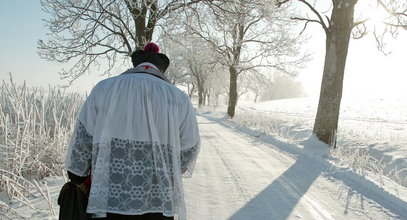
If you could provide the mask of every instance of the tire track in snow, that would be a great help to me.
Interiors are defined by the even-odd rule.
[[[289,181],[288,182],[286,178],[281,178],[281,181],[285,183],[283,185],[291,195],[299,200],[302,198],[304,202],[299,204],[304,205],[308,207],[308,210],[310,214],[315,218],[312,219],[321,219],[334,220],[334,219],[328,210],[327,210],[319,203],[317,201],[306,195],[302,195],[301,191],[294,185]]]
[[[201,141],[202,147],[195,169],[192,179],[184,179],[188,215],[188,219],[195,220],[195,219],[204,220],[214,220],[227,219],[230,214],[233,213],[241,207],[245,200],[241,192],[245,190],[237,184],[239,182],[237,173],[233,173],[230,163],[226,158],[221,147],[227,144],[214,130],[218,125],[204,121],[205,125],[201,125]]]
[[[338,181],[332,183],[321,173],[325,168],[318,167],[310,158],[303,158],[294,156],[280,149],[282,142],[276,141],[278,147],[262,142],[251,136],[202,117],[197,117],[200,124],[202,149],[198,159],[193,177],[184,181],[188,214],[188,220],[239,220],[260,219],[264,220],[277,219],[374,219],[393,219],[395,218],[372,208],[372,205],[365,203],[363,210],[356,210],[346,213],[346,201],[333,199],[337,194]]]
[[[334,219],[324,207],[320,204],[314,200],[307,196],[302,195],[301,191],[293,184],[284,177],[277,180],[283,182],[281,185],[285,187],[287,192],[291,193],[291,196],[299,200],[303,197],[304,199],[304,204],[308,207],[309,213],[317,219],[326,219],[330,220]],[[247,201],[254,197],[249,191],[242,183],[241,173],[227,160],[228,156],[223,153],[219,146],[215,145],[214,144],[213,148],[222,160],[225,167],[231,175],[232,180],[235,187],[239,193],[239,197]],[[238,147],[237,151],[245,155],[246,158],[248,158],[250,163],[258,168],[263,171],[267,171],[268,166],[264,166],[249,156],[253,156],[254,154],[248,155],[246,150],[240,150]],[[269,151],[265,151],[260,148],[256,147],[252,147],[252,153],[256,152],[258,157],[263,156],[270,153]],[[233,145],[228,137],[223,137],[219,135],[218,138],[225,142],[229,146]],[[236,136],[232,140],[236,141]],[[269,156],[275,156],[274,154]],[[288,156],[290,159],[294,159]]]
[[[217,154],[218,154],[222,161],[224,166],[229,174],[228,179],[229,177],[234,187],[238,193],[239,198],[241,201],[245,201],[252,197],[253,197],[249,192],[247,188],[241,184],[243,182],[238,171],[234,169],[230,162],[225,158],[227,158],[216,145],[213,148]]]
[[[261,147],[262,143],[250,136],[246,134],[231,130],[216,123],[212,124],[200,117],[200,121],[206,121],[201,124],[202,146],[205,155],[200,155],[200,162],[202,157],[207,157],[202,161],[205,161],[205,172],[215,172],[218,179],[214,185],[217,186],[210,193],[220,193],[221,188],[223,188],[223,193],[228,199],[216,202],[230,207],[221,207],[229,210],[230,213],[223,213],[202,217],[202,209],[195,211],[189,215],[192,219],[235,219],[226,217],[234,213],[230,208],[231,207],[237,211],[266,187],[284,172],[286,168],[291,166],[294,162],[294,158],[281,152],[280,150],[267,147]],[[333,219],[326,214],[317,210],[323,207],[313,200],[309,199],[304,201],[301,206],[305,206],[305,202],[309,214],[305,214],[305,216],[313,216],[317,219]],[[301,192],[287,180],[279,179],[282,184],[291,195],[289,199],[294,198],[299,201],[302,196]],[[209,157],[216,169],[208,169],[207,164]],[[270,207],[274,212],[278,212],[278,206]],[[253,172],[255,172],[260,179],[253,179]],[[192,204],[197,200],[196,196],[190,200]],[[246,168],[252,168],[255,170],[243,170]],[[206,187],[213,188],[213,184]],[[260,181],[260,184],[252,184]],[[201,201],[199,206],[205,203]],[[212,208],[204,208],[209,211]],[[225,128],[227,132],[221,131]],[[265,158],[270,158],[270,160],[264,159]],[[271,170],[270,167],[276,168]],[[196,188],[193,190],[200,190]],[[219,216],[226,216],[224,218]]]

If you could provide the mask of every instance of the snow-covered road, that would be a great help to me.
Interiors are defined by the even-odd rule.
[[[385,190],[348,170],[334,167],[321,156],[321,147],[314,141],[306,141],[297,145],[271,137],[265,139],[243,132],[222,120],[214,120],[201,116],[197,116],[200,128],[202,148],[192,178],[184,180],[188,216],[188,220],[269,220],[302,219],[306,220],[321,219],[372,219],[376,220],[391,219],[407,219],[407,189],[398,187],[396,196],[387,192],[387,185]],[[34,196],[28,199],[35,209],[30,208],[18,202],[13,202],[10,211],[0,209],[0,219],[57,219],[59,207],[56,203],[59,191],[64,182],[61,177],[54,177],[43,180],[47,185],[44,192],[49,192],[53,204],[49,204],[44,199],[38,192],[34,192]],[[50,205],[54,206],[55,214],[50,213]]]
[[[407,202],[384,191],[362,178],[347,172],[334,169],[324,160],[316,160],[308,154],[298,153],[284,149],[293,149],[290,144],[274,139],[268,143],[263,142],[254,137],[244,133],[224,124],[220,124],[205,117],[199,116],[198,120],[200,128],[202,147],[193,177],[184,181],[189,220],[257,220],[302,219],[407,219]],[[313,147],[311,142],[303,145],[302,152],[313,152],[306,149]]]

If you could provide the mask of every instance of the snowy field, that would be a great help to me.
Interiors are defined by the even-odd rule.
[[[353,97],[351,98],[344,98],[341,107],[337,144],[338,150],[331,153],[343,162],[350,162],[354,163],[356,161],[347,161],[350,155],[344,156],[340,154],[350,151],[362,154],[370,159],[369,163],[359,164],[358,172],[362,172],[367,168],[375,163],[376,167],[371,167],[381,174],[387,175],[397,182],[407,187],[407,114],[405,110],[407,109],[407,99],[399,98],[367,98]],[[269,134],[276,134],[287,138],[288,140],[299,141],[310,136],[316,113],[318,99],[300,98],[265,102],[254,104],[247,104],[240,107],[241,114],[236,117],[235,122],[262,131]],[[260,124],[255,124],[257,123],[261,117]]]
[[[265,102],[254,104],[242,104],[238,107],[236,117],[232,120],[225,118],[224,108],[205,108],[199,111],[198,120],[201,132],[202,148],[193,177],[184,181],[189,220],[193,220],[310,219],[407,219],[407,189],[399,184],[405,184],[407,149],[407,115],[402,111],[407,108],[407,103],[400,100],[344,100],[341,115],[337,150],[331,151],[312,136],[311,131],[316,109],[316,100],[303,98]],[[58,209],[56,198],[64,181],[63,177],[51,177],[39,182],[37,187],[31,187],[26,201],[8,200],[0,196],[7,206],[0,204],[0,219],[57,219]]]
[[[204,147],[198,160],[193,178],[185,180],[186,193],[189,219],[198,220],[226,219],[231,220],[265,219],[269,220],[280,219],[407,219],[407,193],[406,189],[383,177],[383,185],[376,184],[348,169],[335,166],[329,162],[329,156],[325,146],[312,138],[295,143],[279,136],[269,135],[262,135],[220,118],[216,119],[211,116],[198,117],[202,134],[202,143]]]

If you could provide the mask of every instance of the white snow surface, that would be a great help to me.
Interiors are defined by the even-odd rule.
[[[199,123],[202,134],[202,151],[197,163],[196,172],[193,178],[185,180],[189,219],[197,220],[218,219],[243,220],[254,219],[402,219],[407,219],[407,189],[387,180],[384,188],[349,170],[336,167],[327,161],[326,145],[322,144],[312,137],[297,144],[292,144],[271,136],[256,137],[254,133],[228,122],[216,121],[200,117]]]
[[[238,124],[238,115],[232,120],[212,112],[199,113],[198,119],[201,135],[202,148],[192,178],[183,180],[187,206],[188,220],[264,220],[299,219],[407,219],[407,188],[397,184],[384,176],[369,174],[359,175],[350,169],[333,165],[327,146],[312,137],[310,130],[315,112],[316,103],[308,99],[293,99],[246,105],[242,105],[238,110],[237,114],[251,111],[265,113],[277,119],[275,127],[286,129],[281,136],[270,134]],[[384,99],[382,105],[365,102],[366,106],[358,106],[343,104],[338,138],[341,146],[364,146],[376,150],[376,156],[389,155],[389,163],[406,158],[406,131],[407,117],[403,110],[407,109],[407,105],[385,103]],[[57,216],[50,215],[49,206],[38,192],[28,198],[39,211],[34,210],[14,201],[10,206],[19,213],[20,217],[6,213],[0,209],[0,219],[57,219],[58,209],[56,199],[64,180],[56,177],[42,180],[47,184]],[[383,114],[366,115],[369,108]],[[387,113],[381,108],[394,107],[393,113]],[[355,144],[355,137],[360,141]],[[399,161],[399,165],[404,165]]]
[[[356,97],[345,97],[342,101],[339,121],[337,146],[341,148],[355,148],[367,150],[370,155],[383,164],[384,168],[383,172],[387,174],[396,170],[403,186],[407,187],[407,98],[376,98]],[[318,100],[310,98],[299,98],[297,99],[290,99],[271,101],[254,104],[248,104],[240,106],[240,111],[250,114],[259,114],[264,117],[274,119],[270,121],[281,130],[286,130],[287,134],[283,134],[283,136],[295,137],[299,140],[309,137],[312,133],[312,129],[317,109]]]

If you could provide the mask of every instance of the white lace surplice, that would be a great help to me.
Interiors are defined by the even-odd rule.
[[[87,212],[92,213],[96,216],[104,216],[106,212],[130,215],[138,215],[146,213],[163,213],[167,216],[175,216],[180,220],[186,218],[181,176],[190,176],[200,147],[198,130],[195,113],[187,95],[172,85],[156,77],[146,74],[124,74],[104,80],[96,85],[87,99],[81,111],[76,128],[69,147],[65,165],[67,170],[79,176],[87,176],[92,169],[92,182]]]

